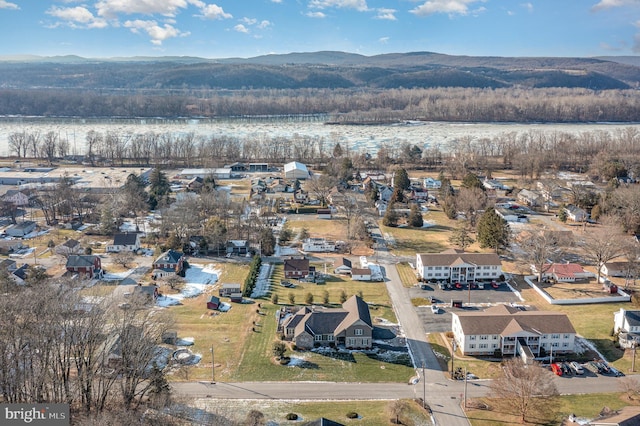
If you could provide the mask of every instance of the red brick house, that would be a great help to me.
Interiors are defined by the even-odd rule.
[[[176,274],[180,274],[183,270],[184,254],[173,250],[168,250],[161,254],[154,262],[152,266],[153,270],[152,278],[156,279]]]
[[[305,278],[311,274],[315,274],[315,267],[309,267],[309,260],[305,258],[296,258],[292,257],[284,259],[284,272],[285,278],[292,278],[296,279]]]
[[[85,278],[91,279],[95,277],[101,278],[103,272],[101,266],[101,260],[99,256],[95,255],[70,255],[67,260],[66,268],[68,272],[75,273]]]

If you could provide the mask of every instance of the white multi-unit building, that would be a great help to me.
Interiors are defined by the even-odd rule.
[[[514,307],[499,304],[484,311],[476,311],[452,313],[452,329],[457,346],[464,355],[493,355],[498,352],[505,356],[513,356],[518,355],[528,360],[543,354],[570,353],[575,352],[575,340],[576,332],[566,314],[552,311],[522,311]]]
[[[499,256],[493,253],[466,253],[462,251],[452,249],[440,253],[416,254],[416,269],[417,273],[421,279],[427,281],[432,280],[452,282],[469,282],[479,280],[493,280],[497,279],[502,275],[501,262]]]
[[[325,240],[324,238],[309,238],[303,241],[302,248],[303,252],[335,252],[336,248],[335,242]]]

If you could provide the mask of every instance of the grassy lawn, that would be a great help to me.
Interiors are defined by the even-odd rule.
[[[315,420],[322,417],[347,425],[372,426],[390,426],[389,415],[386,410],[392,401],[337,401],[315,402],[281,401],[263,401],[253,400],[249,401],[221,400],[203,401],[209,411],[216,411],[242,422],[250,410],[257,410],[263,413],[266,419],[284,425]],[[413,401],[407,399],[408,409],[405,415],[401,418],[404,425],[426,425],[431,424],[429,417],[420,406]],[[288,413],[296,413],[299,417],[299,421],[287,421],[285,417]],[[359,417],[355,419],[350,419],[345,415],[350,412],[356,412]]]
[[[403,286],[408,288],[413,287],[417,283],[417,279],[415,271],[409,264],[405,262],[401,262],[396,265],[397,270],[401,280]]]
[[[555,398],[555,403],[547,405],[544,413],[538,413],[528,417],[528,424],[546,426],[558,425],[572,413],[579,418],[594,419],[605,406],[614,411],[628,405],[633,405],[621,393],[606,394],[570,395],[562,395]],[[508,407],[499,401],[487,398],[483,399],[493,410],[481,410],[467,409],[467,415],[472,426],[500,426],[510,424],[521,424],[519,417],[510,414]]]
[[[488,378],[494,378],[499,376],[501,370],[498,362],[488,361],[473,357],[457,357],[454,361],[454,368],[460,367],[470,372],[483,379]],[[443,371],[451,371],[451,361],[450,342],[445,343],[446,336],[442,333],[429,333],[428,340],[437,356],[438,360]]]
[[[342,219],[333,219],[329,220],[323,219],[315,219],[315,215],[298,215],[287,222],[288,226],[292,231],[294,235],[299,233],[301,229],[305,228],[308,230],[311,237],[320,237],[335,241],[340,240],[345,240],[347,234],[346,221]]]
[[[321,303],[324,291],[329,291],[329,305],[338,308],[340,293],[343,289],[348,296],[361,292],[365,300],[371,304],[372,319],[382,318],[393,323],[397,321],[392,309],[385,285],[381,283],[354,282],[340,277],[333,277],[324,285],[296,282],[297,288],[290,289],[278,285],[283,276],[282,265],[275,267],[272,289],[280,297],[280,305],[274,305],[269,299],[259,300],[253,304],[234,304],[229,312],[223,313],[206,310],[206,301],[213,290],[195,298],[185,299],[182,305],[169,308],[174,314],[179,337],[193,337],[196,343],[190,349],[203,358],[196,366],[183,368],[172,376],[174,380],[198,380],[211,378],[211,359],[210,346],[214,345],[216,379],[223,381],[240,381],[261,380],[266,381],[311,380],[381,382],[407,382],[414,373],[406,354],[399,355],[398,363],[381,361],[358,352],[338,359],[312,352],[296,352],[288,351],[287,355],[305,360],[302,366],[281,366],[273,360],[272,347],[277,338],[275,314],[281,304],[288,304],[288,293],[294,293],[297,305],[303,305],[306,293],[312,292],[316,303]],[[247,265],[229,263],[217,265],[223,270],[219,282],[242,282],[248,270]]]

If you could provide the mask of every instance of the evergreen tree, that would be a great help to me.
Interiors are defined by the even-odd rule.
[[[339,296],[339,300],[341,304],[345,303],[347,299],[347,295],[345,291],[343,290],[341,290]]]
[[[99,230],[102,235],[112,235],[116,228],[113,213],[111,209],[107,207],[104,207],[101,212],[99,227]]]
[[[422,227],[424,223],[422,214],[416,204],[413,204],[411,207],[409,216],[408,220],[409,226],[413,227],[420,228]]]
[[[477,237],[481,247],[485,248],[488,247],[493,248],[497,252],[502,248],[508,246],[510,238],[510,230],[507,222],[496,213],[495,209],[490,208],[483,214],[478,222],[477,229]]]
[[[456,228],[449,239],[450,242],[460,247],[463,251],[469,246],[475,242],[473,238],[471,237],[469,228],[464,225],[463,226]]]
[[[566,223],[566,222],[568,218],[567,213],[565,209],[565,205],[564,204],[559,207],[558,218],[558,220],[561,222]]]
[[[478,177],[478,176],[473,173],[467,173],[463,179],[461,185],[462,187],[467,188],[478,188],[483,190],[484,191],[486,189],[483,184],[481,180]]]
[[[399,188],[394,188],[390,201],[390,202],[394,203],[399,202],[397,203],[402,203],[405,201],[404,196],[403,190]]]
[[[393,185],[394,189],[398,189],[402,191],[410,189],[411,183],[407,172],[404,168],[400,168],[395,171],[393,181]]]
[[[149,206],[152,210],[156,208],[160,201],[166,200],[170,191],[170,185],[168,180],[166,174],[161,171],[157,168],[154,168],[150,174],[149,179],[150,188],[149,191]]]
[[[333,152],[333,156],[334,158],[338,158],[343,156],[343,150],[339,142],[334,147]]]
[[[393,203],[389,203],[385,214],[383,218],[382,223],[384,226],[392,227],[396,227],[398,224],[398,217],[395,211],[395,207]]]
[[[305,303],[310,305],[313,304],[314,300],[314,297],[312,293],[310,292],[308,292],[305,296]]]
[[[271,228],[265,227],[260,231],[259,240],[261,247],[261,254],[265,256],[270,256],[274,254],[276,241]]]
[[[155,360],[152,365],[149,384],[150,388],[149,391],[150,399],[155,407],[163,407],[167,405],[171,394],[171,388],[169,382],[168,382],[164,373],[157,365]]]

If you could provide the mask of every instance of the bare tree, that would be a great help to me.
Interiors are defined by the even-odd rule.
[[[537,229],[527,233],[525,237],[520,240],[520,247],[523,252],[523,261],[532,264],[536,267],[538,283],[542,281],[542,277],[549,262],[553,263],[559,259],[563,252],[563,240],[559,233],[542,229]]]
[[[524,423],[531,412],[548,410],[548,405],[558,393],[554,383],[549,378],[550,373],[535,363],[527,365],[519,358],[513,358],[503,362],[503,375],[493,380],[491,384],[491,396],[501,399],[510,410],[519,417]]]
[[[620,241],[624,235],[620,232],[619,225],[615,217],[610,216],[606,216],[601,220],[602,224],[598,227],[592,229],[583,237],[583,248],[588,259],[592,261],[595,265],[597,269],[597,282],[600,283],[602,272],[602,268],[604,264],[624,254]]]

